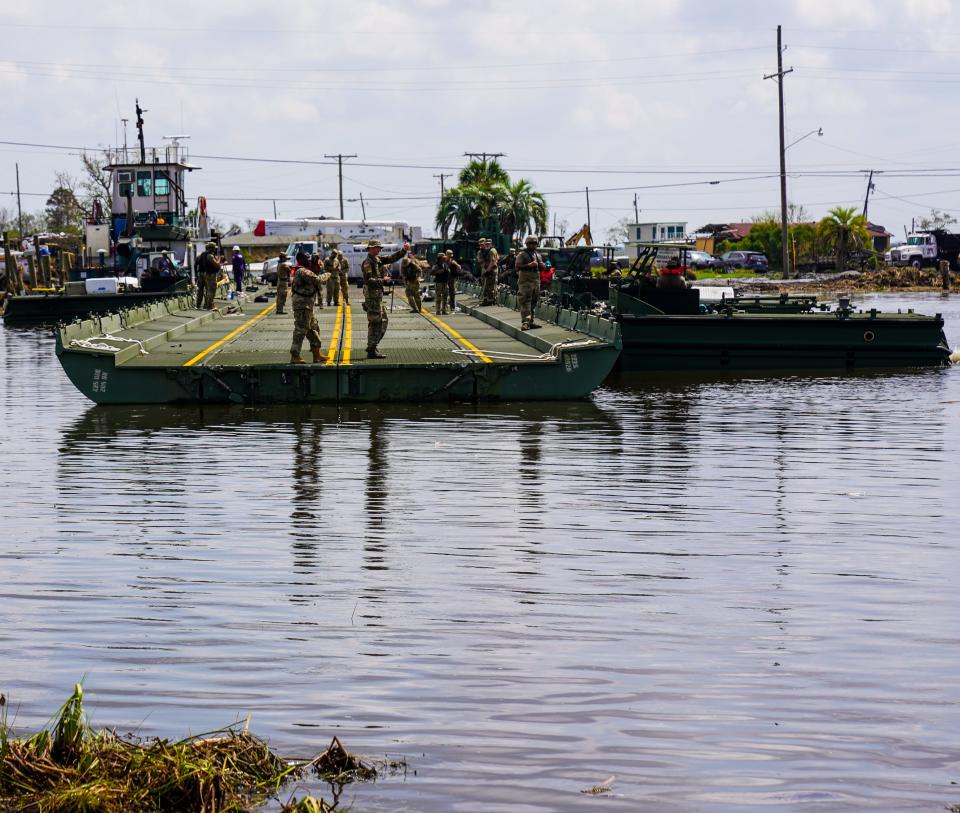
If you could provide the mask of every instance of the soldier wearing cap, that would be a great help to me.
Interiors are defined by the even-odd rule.
[[[324,271],[319,252],[313,252],[309,257],[305,264],[316,276],[320,278],[321,283],[326,283],[330,277],[324,275]],[[325,286],[321,285],[320,292],[316,300],[316,304],[320,309],[324,309],[324,290]],[[297,270],[294,269],[294,276]]]
[[[297,264],[291,285],[294,328],[290,353],[290,364],[306,364],[300,353],[304,336],[308,339],[312,353],[313,364],[326,361],[326,356],[320,352],[322,344],[317,320],[314,314],[314,303],[323,294],[323,284],[319,275],[311,265],[311,259],[304,251],[297,255]]]
[[[341,298],[345,305],[349,303],[349,282],[348,278],[349,262],[334,244],[330,249],[324,262],[324,271],[330,274],[327,291],[328,305],[330,301],[330,286],[333,285],[333,304],[339,306]]]
[[[435,263],[431,270],[434,285],[435,305],[435,313],[438,315],[443,315],[449,312],[447,307],[448,293],[448,283],[451,271],[448,258],[445,252],[440,251],[437,256]]]
[[[409,249],[409,243],[405,242],[400,250],[385,257],[380,256],[382,245],[379,240],[371,240],[368,244],[367,255],[362,264],[364,300],[363,306],[368,320],[367,359],[381,359],[387,357],[378,351],[378,345],[386,332],[389,320],[386,309],[383,304],[383,292],[385,282],[391,282],[384,279],[384,266],[388,266],[403,256]]]
[[[279,253],[279,261],[277,267],[276,314],[284,314],[284,306],[286,302],[288,286],[290,277],[290,267],[288,261],[288,255],[284,252]]]
[[[535,329],[540,326],[534,322],[534,316],[539,296],[540,273],[545,269],[545,264],[537,251],[538,239],[533,235],[526,237],[524,250],[518,254],[515,265],[518,275],[518,298],[521,316],[521,330]]]
[[[482,239],[480,250],[478,254],[478,265],[480,273],[481,287],[481,306],[492,305],[496,303],[496,287],[498,274],[499,258],[498,252],[493,247],[491,238]]]
[[[420,272],[426,270],[426,262],[415,256],[415,249],[411,247],[411,251],[401,260],[401,277],[404,283],[407,301],[412,311],[419,313],[422,311],[421,286]]]
[[[215,242],[208,242],[205,246],[205,251],[198,257],[196,266],[197,274],[197,309],[213,310],[214,306],[214,300],[216,293],[217,282],[221,271],[221,264],[216,254],[217,247]]]
[[[455,311],[456,293],[456,281],[462,274],[462,267],[454,258],[454,253],[452,249],[445,250],[449,272],[447,279],[447,304],[450,312]]]

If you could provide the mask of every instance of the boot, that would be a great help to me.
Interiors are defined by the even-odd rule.
[[[375,348],[367,350],[367,359],[382,359],[386,358],[386,355],[381,353]]]
[[[306,364],[305,360],[301,357],[299,353],[291,352],[290,364]]]
[[[313,363],[322,363],[327,361],[327,356],[321,352],[320,346],[312,347],[311,350],[313,358]]]

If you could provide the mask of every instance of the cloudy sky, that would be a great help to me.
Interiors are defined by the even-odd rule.
[[[818,218],[834,205],[863,206],[867,168],[878,171],[868,216],[902,238],[905,224],[934,207],[960,215],[960,13],[951,0],[549,0],[404,0],[231,0],[74,3],[63,0],[5,1],[0,19],[0,93],[5,113],[0,134],[0,207],[16,209],[14,166],[18,162],[25,210],[41,209],[58,169],[79,175],[78,149],[123,143],[122,117],[130,120],[128,139],[134,141],[134,98],[144,106],[148,147],[170,134],[188,133],[194,164],[188,196],[206,195],[213,215],[227,224],[265,217],[294,217],[338,214],[336,166],[324,154],[357,154],[345,164],[346,216],[359,217],[361,192],[369,219],[400,219],[431,228],[442,174],[456,172],[466,152],[502,153],[511,176],[531,178],[569,234],[587,219],[584,187],[590,188],[592,230],[599,238],[616,219],[633,215],[635,194],[641,221],[684,220],[691,226],[741,220],[779,207],[777,86],[763,76],[776,71],[776,25],[783,25],[787,137],[788,149],[788,198]]]

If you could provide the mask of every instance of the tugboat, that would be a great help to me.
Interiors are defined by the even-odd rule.
[[[618,366],[621,371],[699,372],[746,371],[857,370],[949,366],[950,356],[942,315],[927,316],[912,312],[884,313],[874,308],[862,312],[843,297],[833,309],[811,297],[797,299],[734,297],[706,304],[695,287],[658,287],[658,255],[668,254],[678,269],[685,266],[686,245],[651,243],[640,244],[637,261],[620,277],[596,278],[573,269],[572,273],[553,283],[552,292],[567,308],[576,305],[611,317],[620,324],[624,349]]]
[[[142,109],[136,103],[139,150],[129,150],[126,146],[107,150],[112,186],[112,211],[109,224],[87,223],[82,263],[69,270],[69,280],[61,280],[59,286],[37,284],[52,282],[49,262],[45,269],[38,256],[32,285],[35,291],[7,298],[3,316],[7,323],[53,322],[109,313],[174,296],[187,291],[195,250],[194,242],[200,238],[197,225],[188,217],[184,185],[185,174],[200,168],[189,163],[188,149],[182,142],[187,136],[171,136],[166,146],[147,149],[144,144]],[[14,255],[7,239],[5,247],[6,257]],[[202,217],[204,207],[202,197],[199,209]]]

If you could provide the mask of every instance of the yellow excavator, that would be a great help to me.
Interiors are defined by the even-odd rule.
[[[588,224],[583,224],[583,226],[569,238],[565,242],[565,246],[569,247],[578,245],[580,240],[583,239],[585,246],[593,246],[593,240],[591,232]]]

